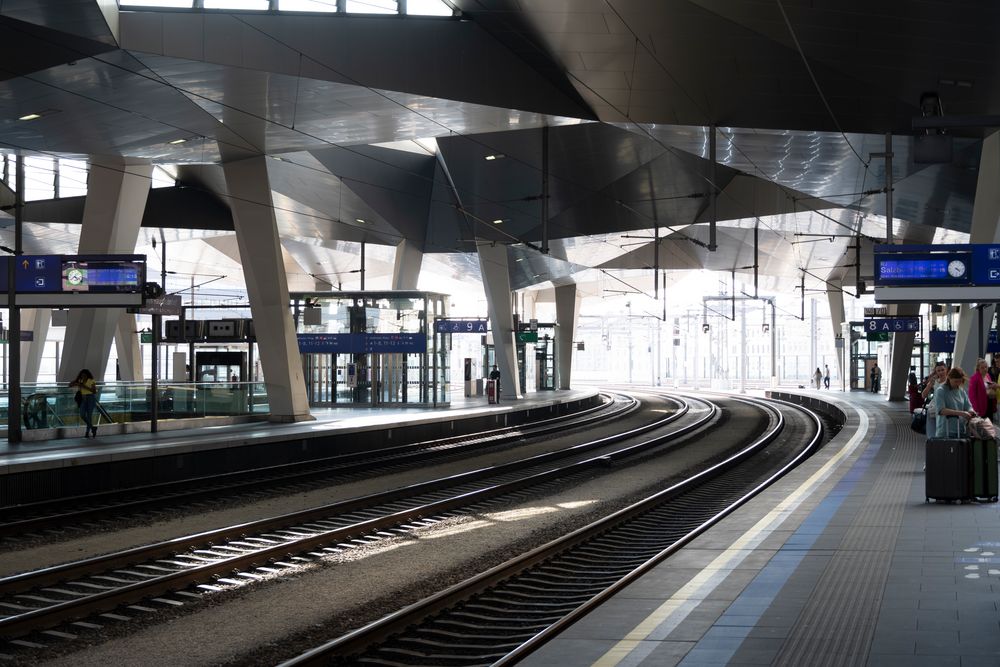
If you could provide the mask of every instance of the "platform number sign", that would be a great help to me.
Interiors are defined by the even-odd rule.
[[[448,319],[439,319],[435,321],[435,331],[438,333],[457,333],[484,334],[489,331],[488,324],[488,320],[482,319],[470,320]]]
[[[916,332],[920,331],[920,319],[918,315],[911,317],[890,317],[868,318],[864,319],[864,326],[866,333],[870,334],[877,333],[893,333]]]

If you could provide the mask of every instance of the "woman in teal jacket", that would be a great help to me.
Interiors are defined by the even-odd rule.
[[[960,367],[954,367],[948,372],[947,379],[944,385],[934,391],[934,399],[937,415],[935,437],[941,438],[948,437],[960,437],[965,433],[967,421],[976,415],[972,408],[968,395],[963,387],[966,381],[966,375]],[[949,433],[949,417],[958,417],[959,427],[957,432]]]

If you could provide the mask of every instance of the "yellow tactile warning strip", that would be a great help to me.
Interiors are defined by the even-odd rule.
[[[663,639],[687,617],[709,593],[713,590],[772,533],[867,439],[869,427],[868,415],[854,407],[859,421],[857,432],[833,456],[798,487],[667,600],[641,622],[598,660],[593,663],[594,667],[614,667],[625,661],[629,664],[637,664],[654,647],[653,642]]]

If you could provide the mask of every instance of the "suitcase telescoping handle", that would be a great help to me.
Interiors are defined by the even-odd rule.
[[[960,417],[956,415],[945,416],[945,436],[946,438],[950,437],[950,432],[948,427],[951,419],[954,419],[956,424],[956,433],[955,437],[961,437],[961,426]]]

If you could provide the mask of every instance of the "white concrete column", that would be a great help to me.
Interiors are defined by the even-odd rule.
[[[267,325],[255,328],[272,421],[297,421],[311,419],[298,346],[289,306],[289,296],[281,246],[278,235],[265,157],[259,156],[223,164],[240,255],[253,319]]]
[[[912,362],[912,354],[915,337],[915,332],[901,332],[892,334],[891,341],[891,354],[889,368],[884,370],[883,379],[888,378],[888,401],[907,401],[907,380]],[[915,225],[911,224],[906,226],[900,241],[905,244],[930,244],[934,240],[935,228],[925,225]],[[893,316],[906,317],[919,315],[921,304],[895,304],[889,306],[889,311]]]
[[[393,273],[391,286],[391,290],[416,290],[424,253],[411,241],[404,239],[396,247]]]
[[[997,185],[1000,180],[1000,132],[994,132],[983,141],[970,234],[970,243],[996,244],[1000,242],[1000,190]],[[964,304],[960,307],[953,360],[953,365],[960,366],[969,374],[973,372],[976,359],[984,355],[988,332],[994,317],[995,308],[992,304],[984,308],[983,317],[984,331],[978,332],[979,315],[973,305]],[[979,338],[981,332],[984,349],[979,349]]]
[[[516,351],[514,342],[512,301],[507,249],[505,245],[478,239],[477,244],[478,254],[487,302],[498,368],[501,374],[502,397],[506,399],[515,399],[521,397]]]
[[[21,330],[32,331],[32,341],[21,343],[21,380],[25,383],[37,383],[43,353],[51,320],[51,309],[43,308],[26,308],[21,310]]]
[[[827,296],[830,313],[832,333],[835,341],[842,336],[843,324],[845,319],[844,300],[841,281],[828,281],[827,286]],[[849,338],[843,341],[843,346],[836,348],[837,360],[836,366],[839,374],[843,374],[845,350],[849,348],[850,342]],[[831,378],[832,387],[835,379]]]
[[[911,363],[915,333],[911,332],[892,333],[892,342],[890,362],[888,372],[888,401],[901,401],[906,400],[907,380]],[[917,316],[920,311],[920,304],[896,304],[894,316],[900,317]]]
[[[123,312],[119,318],[115,335],[115,340],[118,357],[118,367],[122,381],[140,381],[144,379],[142,371],[142,358],[137,331],[136,318],[134,314]]]
[[[120,158],[96,157],[91,159],[78,254],[128,254],[134,252],[151,182],[152,165]],[[63,383],[73,379],[81,368],[89,368],[99,382],[104,379],[111,344],[123,308],[76,308],[70,310],[58,378]]]
[[[575,338],[580,308],[580,297],[575,284],[556,286],[555,291],[556,319],[558,325],[556,343],[556,351],[558,362],[559,389],[570,389],[571,385],[573,351],[575,347],[573,342]]]

